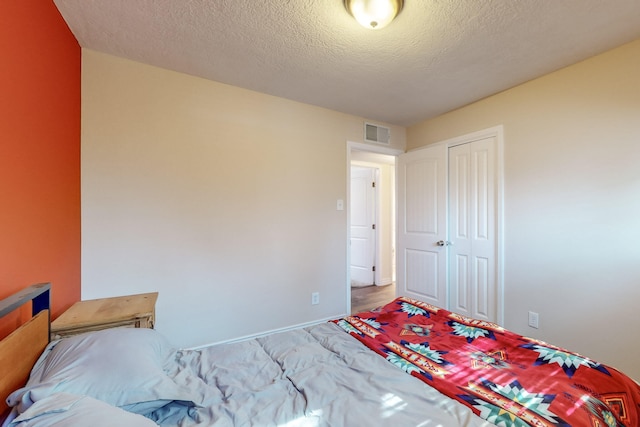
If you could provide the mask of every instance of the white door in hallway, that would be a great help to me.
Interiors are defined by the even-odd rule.
[[[350,269],[352,286],[365,286],[374,284],[375,278],[375,250],[376,246],[374,225],[375,221],[375,184],[376,168],[353,166],[351,172],[350,214],[351,228],[351,264]]]
[[[446,214],[447,146],[440,144],[400,155],[398,159],[397,172],[398,227],[397,232],[397,281],[396,294],[408,296],[442,307],[447,307],[447,245]]]

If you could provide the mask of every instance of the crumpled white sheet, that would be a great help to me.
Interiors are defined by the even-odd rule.
[[[484,427],[492,425],[473,414],[470,409],[450,399],[386,361],[332,323],[325,323],[309,327],[236,343],[214,346],[199,350],[184,350],[178,353],[176,368],[171,375],[177,383],[187,385],[200,394],[204,403],[203,407],[191,407],[178,403],[173,403],[155,412],[152,418],[162,426],[239,426],[318,427],[322,426],[345,427],[369,426]]]

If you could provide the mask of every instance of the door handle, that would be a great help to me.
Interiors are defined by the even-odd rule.
[[[439,246],[451,246],[453,242],[441,240],[435,243]]]

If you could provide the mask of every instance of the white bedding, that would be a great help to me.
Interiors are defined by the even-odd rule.
[[[13,427],[34,427],[58,425],[69,427],[81,427],[107,425],[148,425],[150,419],[163,426],[274,426],[283,427],[306,426],[333,426],[337,427],[378,426],[478,427],[491,425],[475,415],[465,406],[444,396],[418,379],[409,375],[369,349],[334,323],[326,323],[237,343],[209,347],[201,350],[177,350],[156,330],[120,328],[79,335],[50,343],[34,366],[27,384],[10,395],[7,400],[17,418],[4,424]]]
[[[337,426],[455,426],[472,427],[493,425],[476,416],[466,407],[444,396],[419,380],[407,374],[371,351],[331,322],[307,328],[242,342],[209,347],[201,350],[184,350],[177,353],[177,363],[169,373],[177,384],[187,386],[197,394],[202,406],[193,406],[174,402],[148,415],[162,426]]]

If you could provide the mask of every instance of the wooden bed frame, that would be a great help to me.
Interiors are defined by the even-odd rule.
[[[31,301],[32,311],[32,318],[10,334],[0,342],[0,422],[7,416],[9,407],[5,404],[8,395],[25,384],[33,366],[50,340],[50,283],[41,283],[29,287],[0,301],[0,318],[20,307],[26,303]]]

